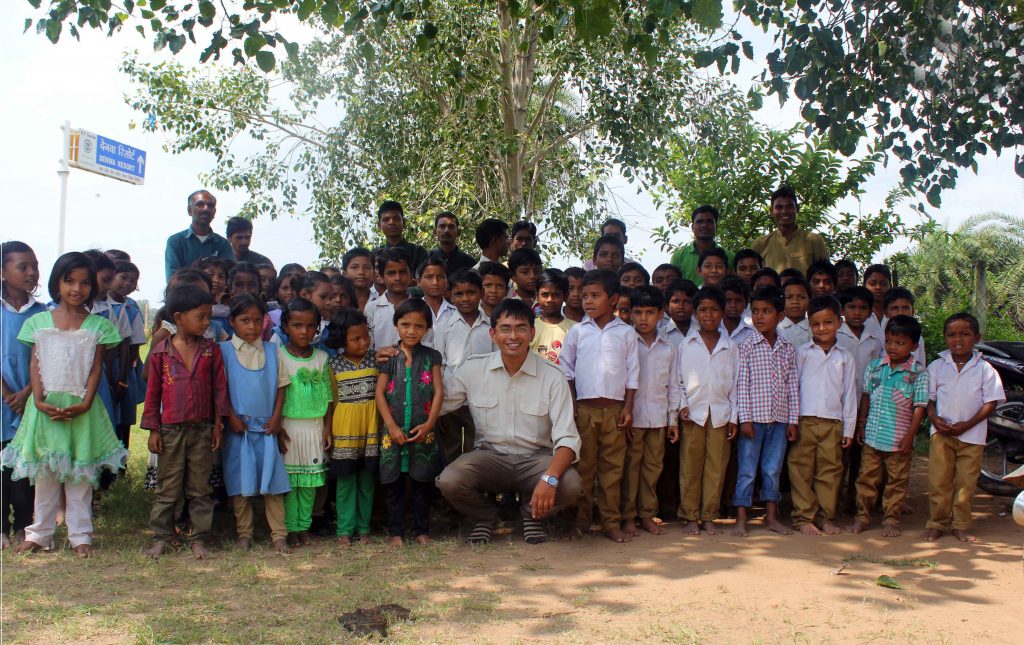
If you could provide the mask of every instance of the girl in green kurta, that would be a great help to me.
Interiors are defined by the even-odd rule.
[[[438,352],[420,343],[432,325],[432,312],[422,299],[412,298],[397,306],[393,319],[400,339],[397,353],[383,367],[378,377],[376,392],[377,407],[385,427],[381,435],[380,460],[380,477],[385,490],[388,514],[389,545],[402,546],[405,529],[405,479],[409,478],[412,497],[413,531],[416,541],[424,545],[429,543],[429,506],[434,480],[441,470],[440,452],[434,431],[443,398],[441,375],[442,358]]]

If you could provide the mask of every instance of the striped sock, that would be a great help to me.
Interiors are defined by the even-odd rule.
[[[544,543],[548,541],[548,536],[541,520],[530,518],[523,518],[523,533],[525,541],[529,544],[534,545]]]
[[[491,539],[493,528],[490,524],[484,523],[479,523],[474,528],[466,540],[467,544],[480,545],[484,545],[489,543]]]

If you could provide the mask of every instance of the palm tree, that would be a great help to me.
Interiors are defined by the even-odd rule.
[[[925,235],[916,247],[896,259],[901,285],[914,292],[920,307],[948,310],[960,310],[971,306],[976,288],[976,266],[984,265],[987,275],[987,316],[1009,319],[1018,330],[1024,331],[1024,218],[998,213],[987,213],[970,217],[952,232],[940,227]]]

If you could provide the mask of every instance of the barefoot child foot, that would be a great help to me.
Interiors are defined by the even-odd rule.
[[[660,522],[656,522],[654,518],[641,518],[641,527],[649,533],[653,535],[663,535],[667,533],[667,529],[662,526]]]
[[[239,537],[234,544],[234,547],[239,550],[247,550],[251,548],[252,544],[251,538],[247,537]]]
[[[605,532],[607,537],[614,542],[619,543],[626,543],[631,541],[631,537],[625,533],[618,527],[613,527]]]
[[[81,559],[88,559],[92,553],[92,549],[90,544],[81,544],[73,548],[73,551],[76,556]]]
[[[695,536],[699,534],[699,524],[694,521],[685,521],[681,527],[683,535]]]
[[[162,540],[157,540],[151,547],[143,551],[144,555],[154,559],[157,559],[166,553],[169,549],[168,543]]]
[[[415,540],[419,545],[424,546],[429,546],[432,542],[431,538],[427,534],[416,535]]]
[[[820,528],[827,535],[837,535],[842,533],[842,529],[832,522],[828,520],[825,520]]]
[[[352,542],[351,537],[347,535],[341,535],[336,538],[336,544],[340,546],[351,546]]]
[[[291,532],[287,534],[286,542],[288,546],[293,547],[298,547],[300,544],[297,532]]]
[[[386,545],[393,548],[398,548],[404,546],[404,542],[402,536],[390,536],[386,541]]]
[[[777,513],[777,502],[766,502],[766,510],[765,525],[768,529],[781,535],[791,535],[792,531],[778,520]]]
[[[309,546],[312,542],[311,534],[307,531],[301,531],[296,535],[300,545],[305,546]]]
[[[737,515],[734,527],[732,531],[733,535],[739,537],[747,537],[748,533],[746,524],[747,522],[747,509],[744,507],[737,507]]]
[[[951,532],[954,537],[961,543],[969,543],[976,542],[978,538],[964,530],[960,529],[953,529]]]
[[[824,533],[815,526],[816,525],[810,523],[806,523],[799,526],[800,527],[795,527],[801,534],[813,536],[820,536]]]
[[[622,530],[625,534],[631,537],[635,537],[639,534],[636,524],[633,520],[627,520],[623,522]]]
[[[286,539],[278,538],[272,541],[272,547],[277,554],[291,554],[292,551],[287,542]]]
[[[857,534],[861,533],[867,528],[868,524],[859,520],[855,520],[847,529],[850,533]]]
[[[901,534],[901,529],[896,525],[888,523],[883,524],[882,531],[882,537],[899,537]]]
[[[192,542],[191,547],[195,559],[200,560],[204,560],[210,557],[210,551],[206,545],[200,540],[196,540]]]
[[[709,535],[718,535],[719,532],[713,520],[706,520],[701,524],[701,528]]]
[[[943,535],[943,531],[939,529],[935,528],[928,528],[920,534],[920,538],[926,541],[936,541]]]
[[[364,545],[368,545],[372,543],[371,536],[363,534],[365,535],[360,535],[358,539],[358,543]]]

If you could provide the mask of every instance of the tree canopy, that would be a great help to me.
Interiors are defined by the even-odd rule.
[[[690,227],[690,214],[698,206],[709,204],[719,209],[718,242],[732,250],[749,247],[753,240],[774,228],[767,197],[781,184],[790,185],[799,195],[798,225],[822,234],[833,257],[853,259],[866,264],[882,248],[902,236],[920,234],[924,227],[908,226],[896,211],[896,206],[912,192],[898,187],[890,192],[883,207],[876,212],[840,210],[840,203],[849,197],[859,201],[865,183],[872,175],[882,156],[876,152],[850,161],[832,152],[820,137],[805,138],[798,127],[780,131],[761,125],[748,113],[740,109],[732,114],[710,114],[703,124],[708,129],[698,135],[684,131],[671,140],[668,157],[663,169],[665,181],[656,191],[657,198],[669,211],[667,226],[655,228],[654,234],[665,249],[674,248],[679,229]]]
[[[776,38],[761,79],[770,94],[799,100],[808,134],[819,134],[827,147],[851,157],[862,143],[876,142],[875,149],[898,160],[905,186],[920,188],[933,206],[939,206],[942,190],[953,187],[961,169],[976,168],[979,154],[1015,153],[1017,174],[1024,176],[1024,103],[1019,100],[1024,94],[1024,10],[1021,3],[1001,0],[891,0],[738,0],[735,9]],[[181,52],[189,42],[202,46],[199,60],[206,61],[228,52],[236,62],[254,61],[263,72],[271,71],[283,57],[295,59],[300,51],[294,37],[284,33],[288,18],[349,34],[379,32],[407,22],[404,36],[422,45],[451,27],[434,19],[434,0],[245,0],[226,4],[205,0],[61,0],[27,0],[40,12],[24,24],[56,42],[66,30],[75,38],[86,27],[114,33],[129,25],[152,40],[154,48]],[[540,15],[538,37],[546,41],[571,25],[577,47],[586,49],[619,30],[617,44],[623,56],[655,61],[679,22],[709,30],[721,27],[723,0],[553,0],[528,3],[502,0],[515,20]],[[753,46],[732,28],[721,38],[707,39],[697,57],[698,65],[738,71],[740,56],[754,58]],[[502,4],[495,0],[477,4],[484,12]]]
[[[468,241],[476,221],[486,216],[536,221],[546,241],[581,255],[593,240],[597,220],[607,215],[602,183],[612,169],[652,180],[670,134],[708,113],[708,105],[726,113],[743,102],[725,84],[694,74],[691,62],[694,40],[690,27],[678,22],[665,29],[653,57],[645,54],[628,22],[611,15],[602,36],[594,41],[573,22],[539,8],[525,10],[504,0],[484,5],[466,0],[437,0],[418,12],[437,28],[426,33],[422,22],[398,19],[385,28],[367,27],[352,34],[328,28],[280,66],[280,80],[272,80],[248,65],[224,69],[192,68],[173,62],[148,65],[130,57],[123,66],[138,88],[128,102],[145,116],[144,127],[169,133],[171,151],[199,150],[213,153],[218,161],[209,178],[215,187],[246,191],[245,216],[309,211],[325,256],[334,257],[354,242],[364,242],[372,230],[374,205],[382,199],[397,199],[407,206],[411,234],[428,243],[435,212],[449,209],[460,215]]]

